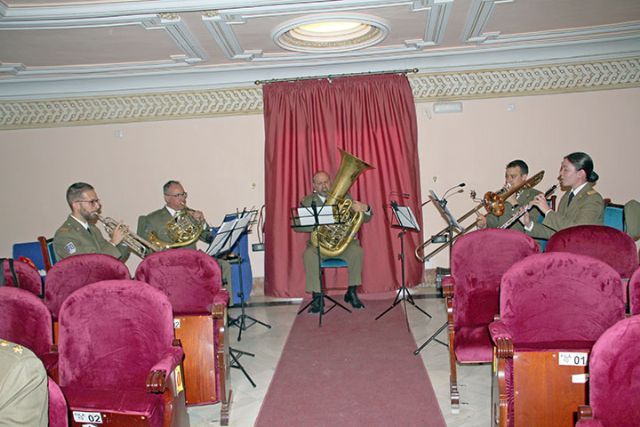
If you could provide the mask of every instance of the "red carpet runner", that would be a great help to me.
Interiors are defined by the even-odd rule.
[[[397,307],[377,321],[373,319],[390,305],[390,301],[364,301],[366,309],[348,313],[337,307],[323,318],[323,326],[318,329],[318,316],[305,313],[296,318],[255,424],[256,427],[341,426],[446,426],[421,357],[412,355],[417,343],[407,328],[401,307]]]

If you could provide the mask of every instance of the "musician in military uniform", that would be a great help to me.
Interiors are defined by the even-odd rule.
[[[13,427],[44,427],[48,426],[48,376],[42,363],[33,352],[23,346],[0,339],[0,426]]]
[[[345,302],[350,303],[352,307],[357,309],[364,308],[364,304],[359,300],[356,290],[362,283],[361,275],[363,251],[357,238],[354,238],[340,255],[334,257],[345,260],[348,265],[348,289],[344,297]],[[319,276],[319,266],[317,248],[309,242],[303,254],[303,260],[306,276],[306,291],[312,293],[313,297],[309,312],[318,313],[323,310],[323,301]],[[312,178],[313,193],[307,196],[300,202],[303,207],[310,207],[314,204],[319,207],[325,203],[331,186],[331,179],[326,171],[318,171]],[[363,223],[371,220],[372,210],[367,204],[354,200],[351,208],[355,211],[364,213]],[[298,227],[295,231],[312,232],[314,227]],[[321,259],[330,258],[321,255]]]
[[[129,248],[122,242],[128,230],[123,223],[114,228],[113,233],[110,240],[106,240],[95,224],[101,211],[101,203],[93,187],[89,184],[81,182],[73,183],[67,190],[66,199],[71,209],[71,213],[63,224],[55,233],[53,244],[54,252],[58,260],[77,254],[98,253],[110,255],[124,261],[129,257]]]
[[[522,188],[504,201],[504,213],[499,217],[491,213],[484,215],[478,212],[477,217],[478,228],[499,228],[509,220],[516,212],[520,208],[529,204],[540,191],[533,188]],[[508,191],[511,188],[520,186],[527,181],[529,169],[527,164],[522,160],[514,160],[506,164],[504,189]],[[514,230],[524,231],[523,224],[516,222],[509,227]],[[541,214],[535,207],[535,221]]]
[[[165,202],[165,206],[145,216],[141,216],[138,222],[137,234],[148,241],[150,236],[153,232],[159,240],[166,242],[172,242],[167,226],[177,213],[187,208],[186,201],[188,195],[181,183],[175,180],[171,180],[163,185],[163,193]],[[197,221],[202,223],[202,231],[199,237],[200,240],[206,243],[210,243],[212,239],[210,228],[206,221],[203,212],[196,210],[190,210],[190,213]],[[231,266],[227,260],[215,258],[221,268],[223,284],[226,289],[231,292]],[[183,247],[196,250],[196,241]]]
[[[568,155],[564,158],[561,164],[559,180],[562,187],[568,189],[561,199],[557,211],[552,210],[547,204],[543,195],[537,195],[532,202],[542,212],[545,217],[541,225],[532,221],[527,213],[521,219],[527,233],[536,238],[548,239],[556,231],[573,226],[591,224],[604,224],[604,201],[602,197],[593,187],[598,178],[598,174],[594,171],[593,161],[588,154],[581,152],[576,152]]]

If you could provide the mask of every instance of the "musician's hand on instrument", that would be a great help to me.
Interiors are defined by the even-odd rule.
[[[534,205],[545,215],[551,210],[548,205],[546,199],[543,194],[539,194],[535,196],[536,197],[532,200],[531,204]]]
[[[128,227],[124,224],[123,223],[119,223],[114,229],[110,241],[115,245],[117,245],[121,243],[128,232]]]
[[[191,215],[198,221],[203,222],[205,221],[204,215],[202,211],[197,210],[192,212],[191,211]]]
[[[352,203],[352,207],[354,211],[359,212],[366,212],[369,210],[369,206],[367,204],[357,201],[353,201]]]
[[[486,215],[484,215],[478,212],[476,212],[477,218],[477,227],[480,229],[486,228],[487,226],[487,220]]]
[[[526,227],[530,225],[532,221],[531,220],[529,213],[530,212],[525,212],[519,219],[520,222]]]

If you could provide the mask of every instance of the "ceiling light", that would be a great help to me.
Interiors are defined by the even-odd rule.
[[[333,14],[329,15],[320,15],[308,16],[289,21],[276,29],[273,33],[273,39],[276,44],[285,49],[300,52],[332,52],[349,51],[366,48],[375,45],[384,39],[388,33],[388,27],[382,20],[366,15],[338,15]]]

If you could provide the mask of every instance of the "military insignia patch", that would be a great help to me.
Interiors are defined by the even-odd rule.
[[[77,250],[73,242],[70,242],[65,245],[65,249],[70,255],[75,253]]]

